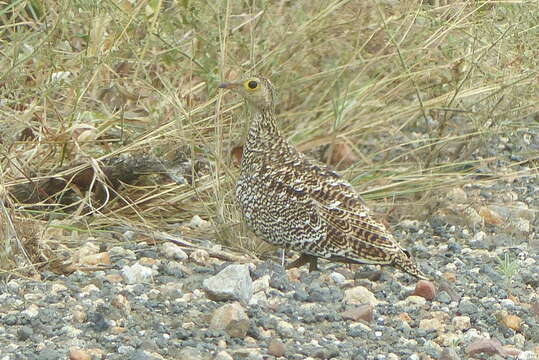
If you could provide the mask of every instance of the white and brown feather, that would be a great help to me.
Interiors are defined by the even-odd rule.
[[[275,95],[271,82],[261,77],[251,77],[237,83],[226,83],[219,86],[237,91],[251,104],[252,117],[247,140],[243,150],[240,174],[236,186],[236,197],[247,225],[255,234],[265,241],[283,247],[293,249],[308,256],[342,262],[392,265],[418,278],[427,278],[416,265],[409,253],[398,244],[382,223],[376,221],[362,199],[354,190],[351,185],[330,169],[307,159],[282,137],[275,123],[274,106]],[[249,81],[258,82],[257,94],[246,87]]]

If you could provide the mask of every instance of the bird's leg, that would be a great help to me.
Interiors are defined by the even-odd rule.
[[[317,263],[317,257],[316,257],[312,255],[305,254],[301,254],[299,258],[298,258],[286,267],[288,269],[299,267],[303,266],[304,264],[309,263],[309,272],[318,270]]]

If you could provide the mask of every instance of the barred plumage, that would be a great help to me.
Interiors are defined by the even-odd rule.
[[[401,247],[383,225],[373,219],[368,208],[349,183],[328,168],[308,160],[282,137],[275,123],[275,93],[271,82],[263,77],[256,76],[237,82],[219,84],[220,88],[229,89],[243,96],[252,109],[252,117],[247,140],[243,150],[240,175],[236,185],[236,198],[241,208],[244,220],[250,229],[264,241],[283,247],[293,249],[303,254],[288,267],[300,266],[308,262],[311,270],[316,269],[318,257],[341,262],[391,265],[418,278],[427,279],[406,250]]]

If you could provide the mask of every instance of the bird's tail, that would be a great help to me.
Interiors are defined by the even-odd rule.
[[[399,253],[395,258],[393,262],[394,266],[402,271],[407,273],[417,278],[424,280],[432,280],[422,272],[419,268],[414,260],[408,252],[405,250]]]

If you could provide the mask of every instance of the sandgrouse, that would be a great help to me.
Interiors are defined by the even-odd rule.
[[[275,91],[270,81],[260,76],[252,76],[237,82],[221,83],[218,88],[228,89],[241,95],[251,107],[252,117],[241,161],[241,170],[236,186],[236,197],[247,225],[257,236],[269,243],[298,251],[302,255],[288,268],[310,264],[309,270],[316,270],[318,257],[337,262],[391,265],[420,279],[428,279],[417,266],[410,253],[399,245],[384,225],[374,220],[368,208],[350,184],[329,168],[309,160],[286,141],[280,133],[275,120]]]

